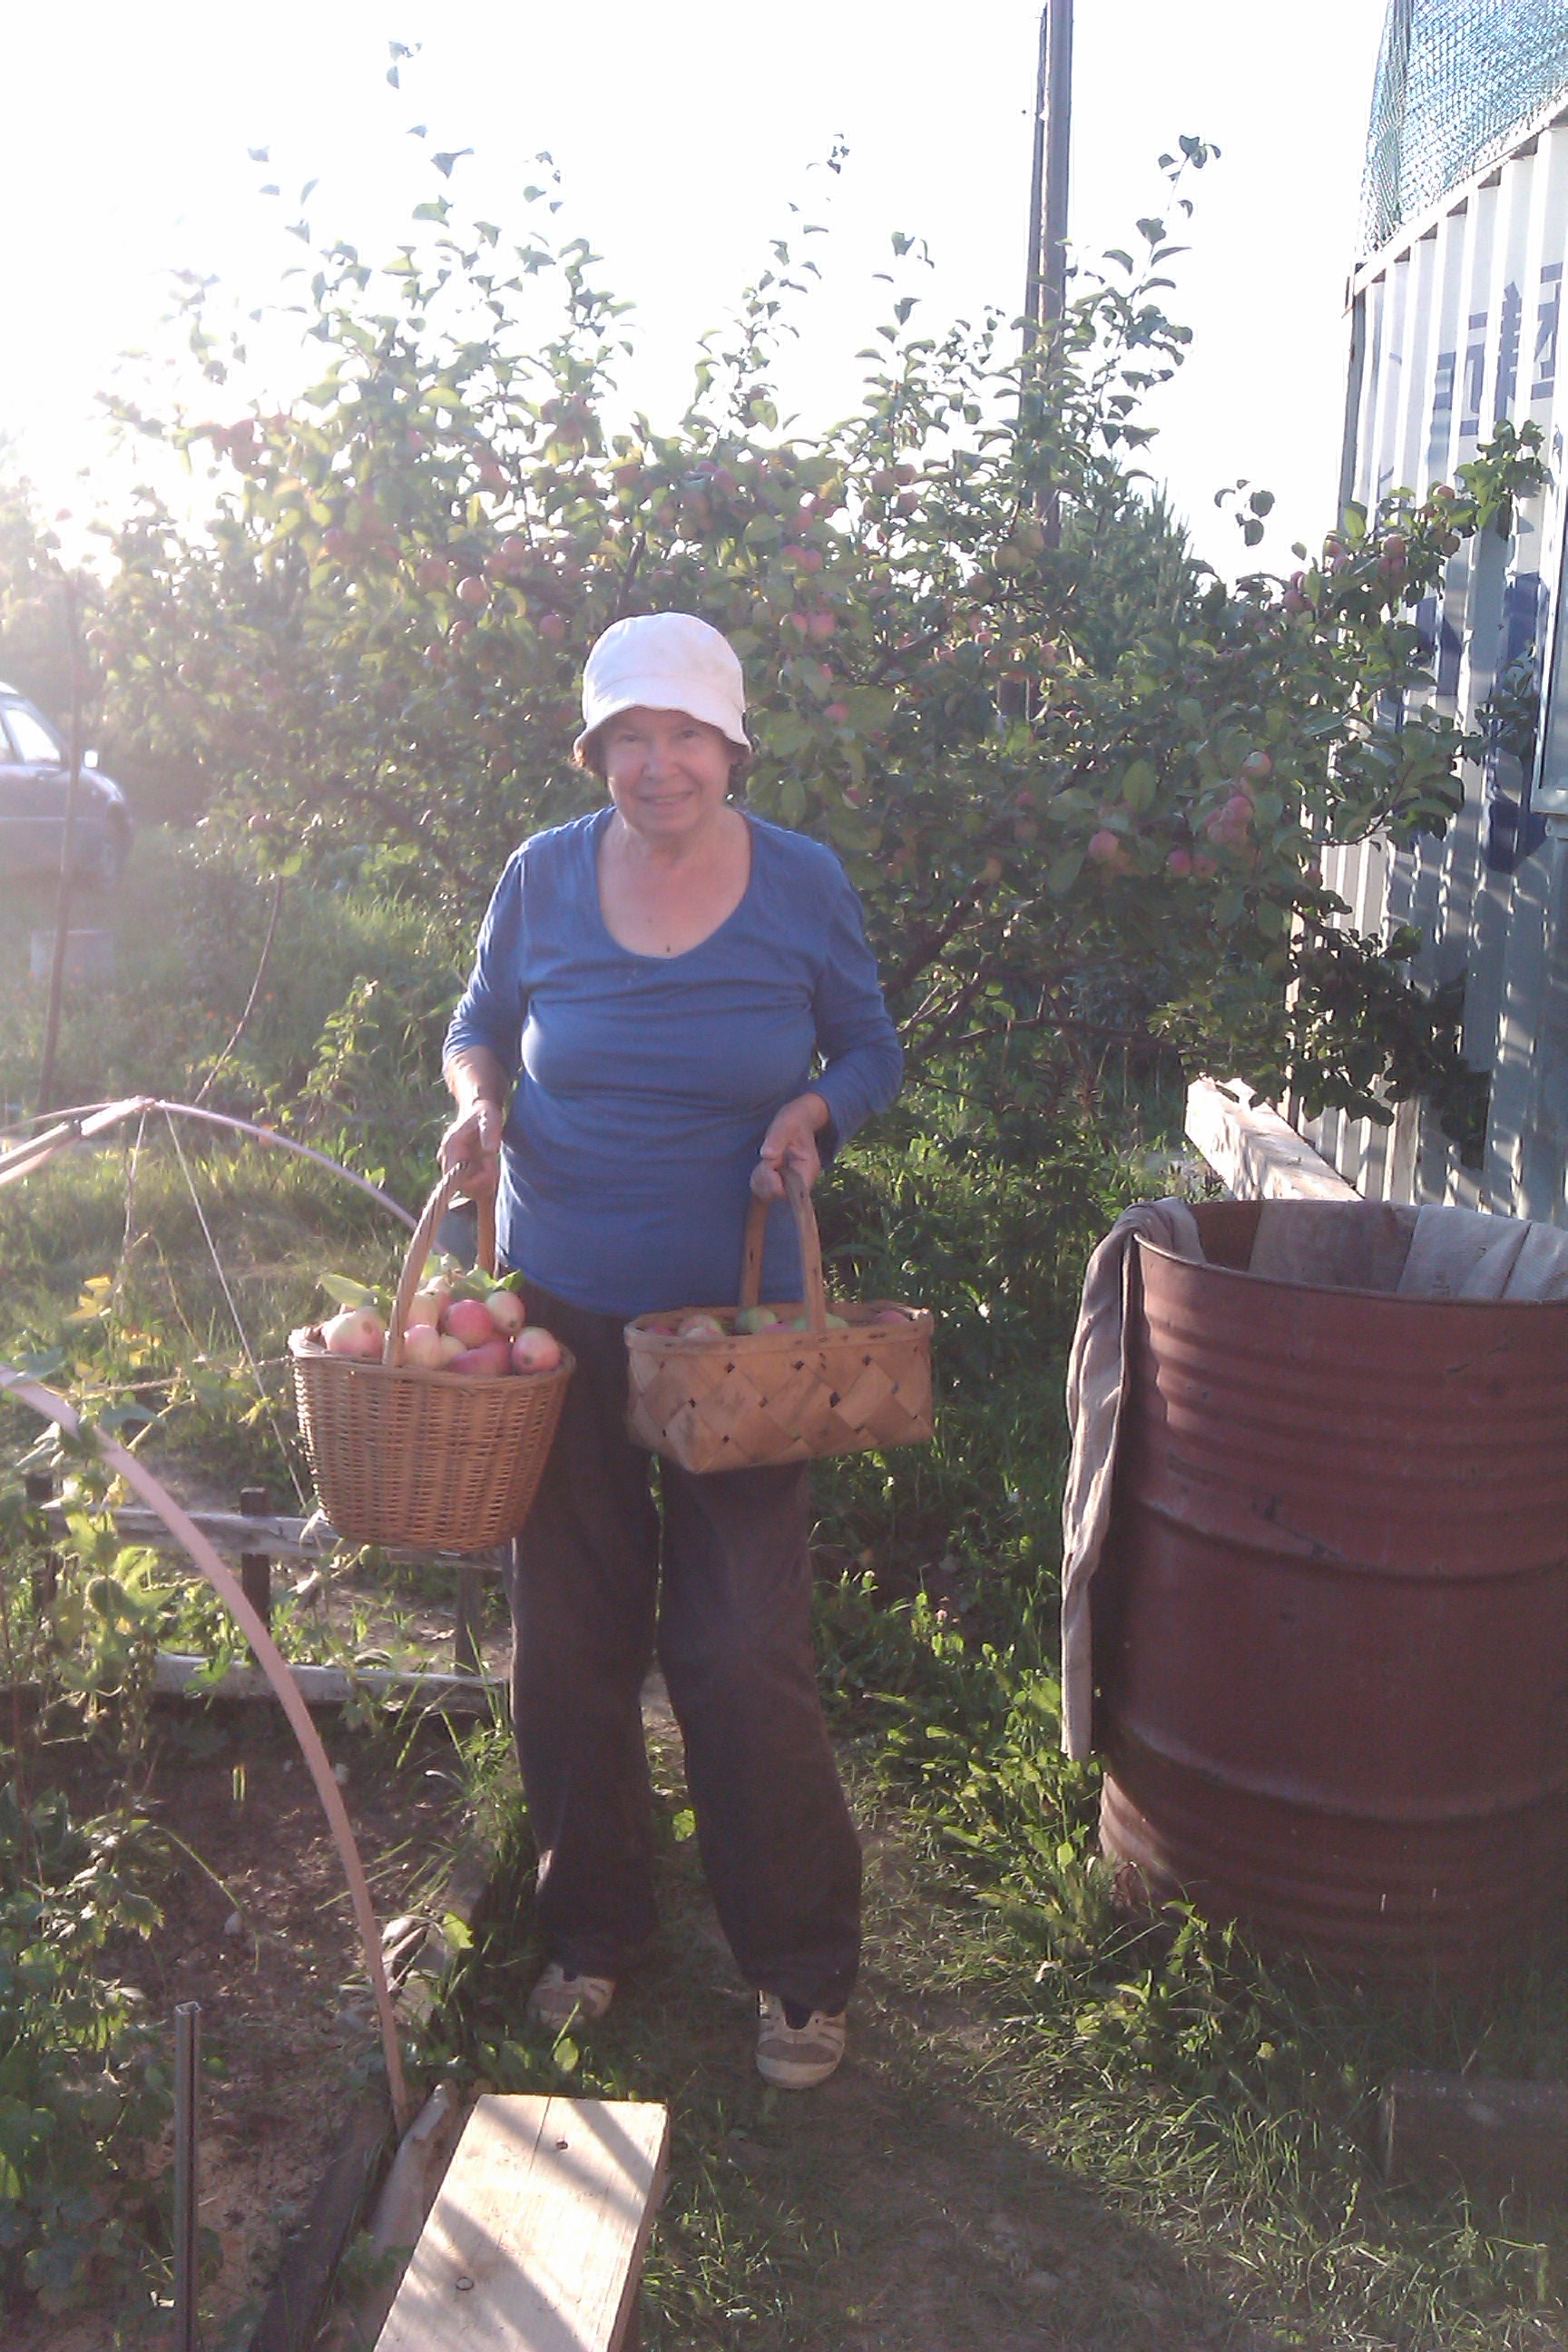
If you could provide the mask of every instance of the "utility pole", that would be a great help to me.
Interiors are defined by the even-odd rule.
[[[1029,212],[1029,247],[1025,304],[1025,349],[1032,351],[1041,331],[1062,319],[1065,304],[1073,24],[1073,0],[1044,0],[1039,23],[1033,163]]]

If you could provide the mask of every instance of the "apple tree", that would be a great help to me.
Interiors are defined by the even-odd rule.
[[[1459,803],[1464,738],[1417,699],[1428,656],[1412,615],[1463,535],[1507,526],[1510,500],[1540,476],[1531,428],[1500,433],[1451,486],[1351,516],[1294,577],[1224,583],[1194,559],[1140,472],[1148,393],[1179,364],[1187,334],[1160,307],[1172,245],[1160,218],[1077,292],[1060,329],[1022,357],[1000,316],[926,336],[909,285],[870,345],[861,403],[834,429],[808,440],[783,429],[773,380],[780,341],[809,310],[809,268],[782,241],[729,331],[703,345],[687,414],[661,432],[618,395],[626,327],[584,242],[462,222],[446,194],[421,207],[409,241],[377,268],[341,241],[318,252],[304,299],[320,378],[283,411],[243,399],[244,357],[216,336],[197,291],[188,322],[208,383],[205,414],[121,411],[127,425],[181,450],[209,486],[205,528],[182,528],[150,493],[120,529],[93,644],[114,731],[198,764],[215,821],[244,822],[286,867],[353,852],[381,887],[434,900],[470,925],[516,839],[589,806],[597,788],[569,762],[581,664],[594,635],[621,614],[678,606],[723,628],[748,667],[756,749],[745,792],[758,812],[830,839],[857,879],[913,1066],[1046,1097],[1090,1066],[1106,1038],[1165,1040],[1189,1061],[1384,1118],[1394,1093],[1434,1091],[1456,1119],[1473,1117],[1476,1081],[1458,1059],[1453,1004],[1423,997],[1403,971],[1410,942],[1356,940],[1320,878],[1322,843],[1441,831]],[[552,333],[523,331],[542,280],[560,295]],[[556,202],[547,177],[530,197],[548,222]],[[919,270],[913,240],[897,237],[897,267]]]

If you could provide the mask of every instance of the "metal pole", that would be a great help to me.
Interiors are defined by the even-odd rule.
[[[48,989],[44,1046],[36,1109],[41,1118],[51,1107],[65,965],[68,943],[76,837],[84,742],[83,719],[84,669],[78,592],[75,582],[68,572],[62,580],[70,664],[71,693],[68,776],[56,915],[56,928]]]
[[[239,1555],[242,1589],[264,1623],[270,1629],[272,1616],[271,1560],[268,1554],[246,1550]],[[241,1516],[252,1517],[268,1517],[268,1497],[266,1489],[247,1486],[240,1489],[239,1507]]]
[[[175,2006],[174,2284],[174,2352],[198,2352],[196,2263],[198,2168],[198,2087],[201,2011],[199,2002],[186,2001]]]

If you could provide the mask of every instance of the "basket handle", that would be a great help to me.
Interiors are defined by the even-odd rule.
[[[417,1291],[437,1225],[452,1200],[461,1192],[465,1172],[455,1169],[442,1175],[428,1197],[411,1238],[390,1316],[383,1358],[384,1366],[395,1369],[402,1366],[407,1314]],[[478,1201],[478,1263],[492,1276],[497,1269],[495,1198],[493,1192]]]
[[[826,1332],[826,1306],[819,1236],[808,1186],[796,1170],[786,1163],[783,1172],[785,1194],[795,1217],[802,1252],[805,1308],[812,1336],[821,1338]],[[739,1304],[742,1310],[759,1303],[766,1223],[771,1203],[753,1195],[748,1210]]]

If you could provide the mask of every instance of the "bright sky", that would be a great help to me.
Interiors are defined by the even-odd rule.
[[[870,283],[896,228],[925,238],[936,267],[923,276],[928,322],[1022,306],[1037,0],[797,0],[783,10],[738,0],[271,0],[263,11],[173,0],[99,5],[26,10],[7,28],[8,110],[0,163],[9,331],[0,349],[0,425],[47,499],[81,514],[115,489],[93,404],[122,349],[158,348],[172,268],[215,274],[249,307],[269,299],[307,249],[285,234],[303,182],[320,182],[303,212],[319,236],[347,235],[369,260],[391,254],[412,205],[442,190],[427,158],[436,150],[472,148],[451,185],[460,201],[520,231],[536,150],[550,148],[565,176],[563,226],[605,255],[606,282],[636,303],[639,344],[626,389],[660,423],[679,413],[695,343],[764,263],[794,199],[833,232],[809,243],[829,282],[787,381],[804,430],[849,409],[887,289]],[[1319,536],[1332,520],[1342,407],[1343,299],[1383,0],[1321,0],[1303,10],[1224,0],[1079,0],[1076,46],[1071,235],[1087,255],[1127,240],[1134,217],[1161,206],[1157,155],[1187,131],[1215,141],[1223,158],[1188,185],[1198,205],[1170,310],[1195,330],[1193,358],[1152,414],[1163,429],[1150,458],[1210,560],[1230,571],[1243,562],[1239,534],[1211,503],[1215,488],[1242,475],[1278,492],[1278,520],[1256,562],[1289,568],[1290,539]],[[394,91],[385,79],[393,40],[420,47]],[[819,166],[840,134],[850,152],[837,178]]]

